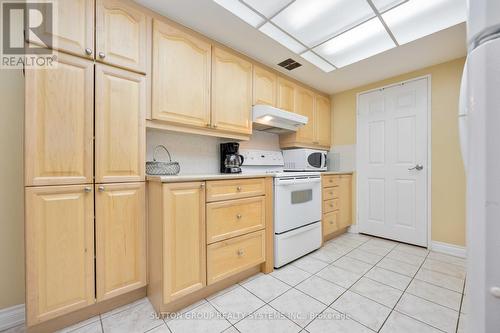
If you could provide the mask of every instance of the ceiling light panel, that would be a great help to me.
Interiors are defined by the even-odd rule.
[[[385,51],[396,46],[378,18],[374,18],[369,21],[358,26],[328,41],[314,49],[315,52],[337,67],[343,67]]]
[[[252,26],[256,27],[263,23],[265,19],[241,2],[237,0],[213,0],[218,4]]]
[[[272,19],[273,22],[284,30],[309,47],[313,47],[326,40],[362,22],[375,16],[375,14],[366,0],[296,0]]]
[[[293,0],[242,0],[247,4],[254,9],[268,18],[272,17],[274,15],[283,8],[289,4]]]
[[[259,30],[278,42],[292,51],[298,54],[304,52],[306,48],[298,42],[288,35],[272,24],[268,22],[258,29]]]
[[[372,0],[372,2],[380,13],[384,12],[408,0]]]
[[[382,17],[394,35],[399,44],[404,44],[447,28],[465,21],[466,17],[466,7],[465,0],[409,0],[409,1],[383,14]]]
[[[324,60],[313,52],[312,51],[308,51],[304,53],[301,56],[312,64],[319,68],[323,71],[328,73],[336,69],[335,68],[335,67],[330,64],[326,61]]]

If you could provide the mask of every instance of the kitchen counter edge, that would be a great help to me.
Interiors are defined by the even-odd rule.
[[[184,182],[197,181],[220,180],[243,179],[260,178],[264,178],[268,177],[272,178],[273,176],[269,174],[202,174],[198,175],[188,175],[166,176],[146,176],[147,181],[153,181],[165,183]]]

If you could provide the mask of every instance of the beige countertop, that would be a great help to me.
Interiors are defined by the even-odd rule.
[[[328,171],[320,173],[323,175],[348,175],[353,174],[353,171],[335,172],[337,171]]]
[[[147,176],[147,181],[156,181],[165,183],[182,182],[195,181],[218,180],[242,179],[249,178],[258,178],[273,177],[271,174],[263,173],[261,174],[191,174],[171,176]]]

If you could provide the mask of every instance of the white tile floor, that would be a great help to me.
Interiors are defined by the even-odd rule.
[[[432,252],[420,248],[385,240],[361,235],[346,234],[325,244],[323,248],[268,275],[259,274],[180,311],[177,318],[158,319],[153,315],[154,311],[148,300],[144,299],[70,327],[61,332],[86,333],[126,333],[163,332],[182,333],[281,332],[380,332],[384,333],[397,332],[414,333],[435,332],[464,332],[466,313],[464,290],[465,263],[463,259]],[[5,332],[24,332],[24,327],[18,327]]]

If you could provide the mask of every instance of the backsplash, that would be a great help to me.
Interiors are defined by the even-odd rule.
[[[332,147],[328,155],[328,171],[345,172],[350,172],[355,171],[356,167],[356,145],[341,145]]]
[[[230,142],[235,140],[224,139],[213,137],[181,133],[151,129],[147,129],[146,137],[147,161],[152,161],[154,148],[158,145],[163,145],[169,150],[173,161],[179,162],[181,170],[180,174],[214,174],[219,173],[219,143]],[[279,139],[278,135],[270,133],[258,131],[254,131],[250,141],[240,141],[240,149],[247,149],[280,150],[279,145]],[[156,158],[161,161],[167,161],[168,157],[165,152],[159,151]]]

